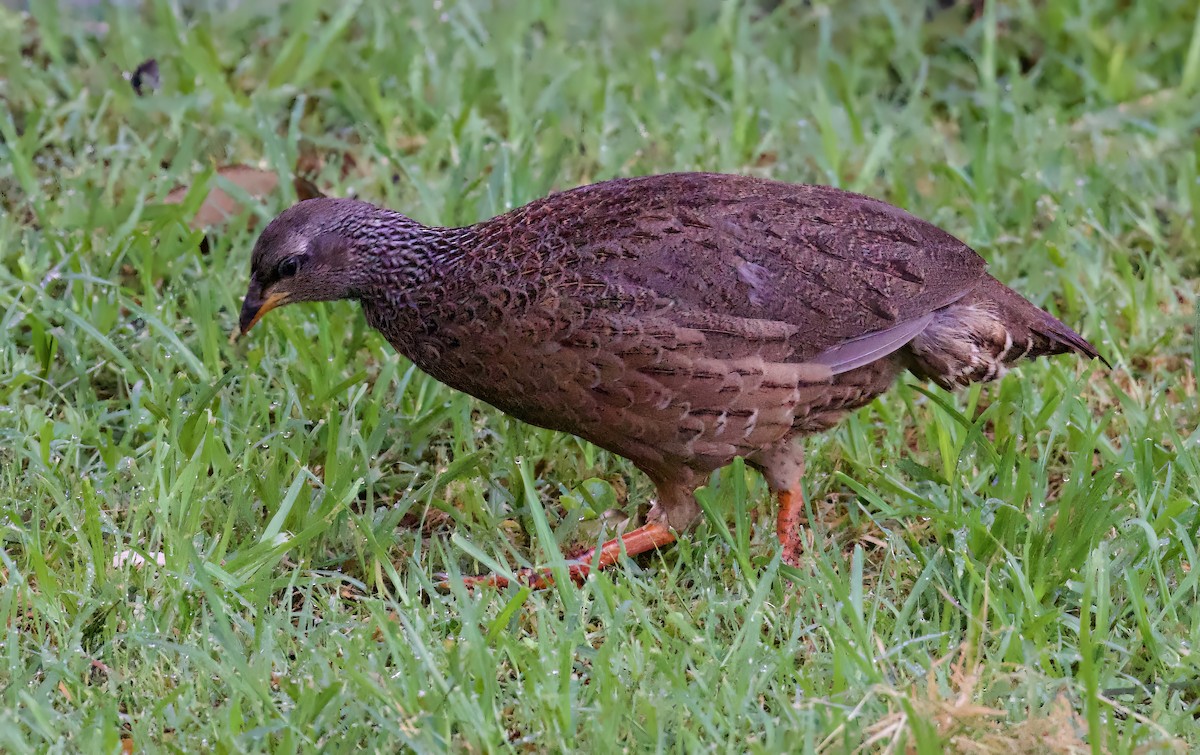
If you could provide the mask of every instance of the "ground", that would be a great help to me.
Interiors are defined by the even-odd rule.
[[[1184,752],[1198,749],[1200,414],[1195,376],[1200,178],[1200,26],[1193,1],[803,2],[395,2],[177,3],[161,0],[73,14],[38,1],[32,18],[0,8],[0,515],[2,751],[461,751],[662,750],[870,752]],[[953,395],[911,377],[835,430],[809,440],[807,550],[798,569],[781,566],[764,484],[740,464],[716,474],[703,494],[707,522],[676,547],[591,579],[580,589],[434,593],[433,575],[558,562],[560,555],[644,514],[651,487],[628,463],[569,437],[524,426],[419,374],[367,328],[355,304],[296,306],[273,313],[244,341],[231,345],[256,226],[311,189],[372,199],[434,224],[469,224],[558,189],[610,177],[685,169],[719,170],[838,185],[892,201],[960,236],[988,259],[994,274],[1081,331],[1113,362],[1112,370],[1068,356],[1029,364],[988,386]],[[198,228],[203,197],[218,185],[249,209],[212,228]]]

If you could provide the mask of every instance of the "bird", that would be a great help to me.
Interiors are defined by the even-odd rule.
[[[1024,358],[1072,353],[1105,361],[1082,336],[987,273],[985,260],[957,237],[887,202],[836,188],[724,173],[684,172],[612,179],[557,192],[471,226],[426,226],[398,212],[356,199],[319,197],[292,204],[267,225],[254,245],[247,291],[233,338],[245,335],[269,310],[294,302],[357,299],[367,320],[402,356],[439,381],[531,425],[571,434],[629,460],[652,481],[656,494],[644,525],[583,552],[567,563],[570,578],[579,583],[594,570],[672,543],[703,519],[694,492],[711,474],[739,457],[761,473],[778,504],[776,528],[784,563],[796,565],[801,555],[803,436],[826,430],[888,389],[903,372],[951,389],[999,378]],[[517,582],[539,588],[554,582],[548,568],[515,571]],[[467,578],[468,586],[505,586],[510,578],[495,574]]]

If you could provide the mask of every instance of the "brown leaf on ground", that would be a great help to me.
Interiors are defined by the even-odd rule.
[[[330,147],[330,146],[319,147],[308,141],[301,142],[300,155],[297,163],[296,172],[297,176],[314,177],[331,164],[337,168],[337,173],[341,181],[346,181],[354,175],[365,176],[370,170],[370,165],[361,165],[355,155],[355,150],[362,147],[356,139],[347,137],[341,146]]]
[[[263,199],[275,193],[279,186],[279,176],[275,172],[244,165],[232,165],[218,169],[217,175],[237,186],[253,199]],[[190,224],[195,229],[203,229],[222,225],[246,209],[240,201],[214,183]],[[297,177],[292,180],[294,188],[300,200],[324,196],[309,179]],[[182,202],[190,191],[190,186],[182,186],[175,189],[163,200],[165,204],[177,204]],[[250,228],[254,227],[256,219],[251,217]]]
[[[135,92],[139,97],[151,94],[158,90],[160,85],[160,76],[158,63],[156,59],[150,58],[139,64],[129,76],[130,83]]]
[[[298,175],[293,178],[293,185],[299,201],[301,201],[326,196],[310,179]]]

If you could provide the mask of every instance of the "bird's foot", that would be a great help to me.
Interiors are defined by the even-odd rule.
[[[569,578],[577,585],[581,585],[593,569],[594,564],[602,570],[618,562],[623,552],[632,557],[674,542],[676,538],[674,533],[665,523],[652,522],[606,542],[598,548],[590,549],[567,562],[566,567]],[[463,578],[463,584],[469,589],[480,587],[505,587],[514,582],[536,589],[542,589],[553,585],[555,580],[552,568],[522,569],[509,578],[498,574],[493,574]],[[449,590],[449,580],[443,578],[436,586],[441,590]]]
[[[514,573],[511,578],[498,574],[492,574],[464,577],[461,582],[469,589],[488,587],[495,588],[504,588],[513,583],[529,587],[536,590],[548,588],[554,584],[553,570],[548,568],[540,569],[522,569]],[[591,564],[572,560],[566,563],[569,577],[576,585],[581,585],[591,571]],[[449,581],[441,581],[437,587],[444,590],[449,589]]]

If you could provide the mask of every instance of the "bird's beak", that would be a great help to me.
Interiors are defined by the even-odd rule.
[[[290,293],[284,291],[273,293],[264,300],[260,299],[251,291],[245,299],[240,313],[239,329],[234,331],[231,335],[230,342],[236,341],[238,337],[245,335],[267,312],[287,302],[290,298]]]

